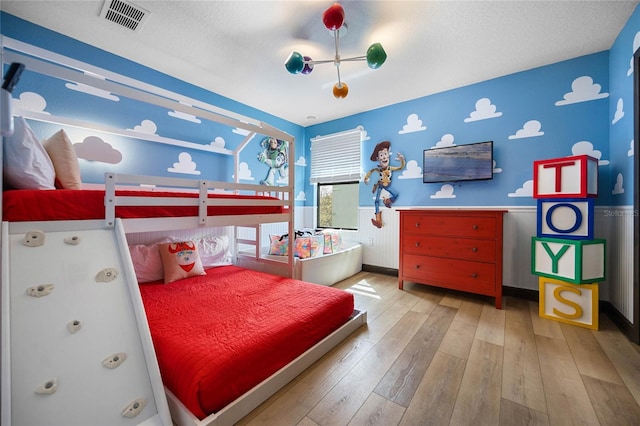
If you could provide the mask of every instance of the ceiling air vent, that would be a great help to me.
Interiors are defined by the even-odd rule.
[[[133,31],[138,31],[144,21],[149,13],[150,12],[137,6],[130,2],[123,0],[106,0],[99,16]]]

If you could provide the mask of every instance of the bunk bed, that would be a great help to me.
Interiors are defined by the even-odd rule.
[[[284,278],[231,265],[213,267],[184,278],[139,284],[126,236],[178,230],[199,235],[208,229],[232,228],[233,247],[255,245],[255,262],[271,262],[260,254],[262,224],[285,222],[292,236],[294,211],[293,183],[279,187],[239,184],[239,155],[255,134],[289,142],[289,159],[294,158],[293,137],[267,124],[5,37],[3,41],[3,62],[22,62],[28,71],[43,74],[245,130],[248,136],[232,151],[182,141],[182,145],[234,156],[235,183],[106,173],[104,188],[85,190],[3,190],[2,257],[2,425],[31,423],[70,424],[100,417],[103,424],[126,424],[140,413],[140,425],[227,425],[238,421],[363,324],[367,314],[354,309],[353,296],[347,292],[292,279],[294,244],[291,240],[288,259]],[[73,379],[52,377],[52,365],[61,364],[60,371],[76,371],[86,363],[73,357],[108,343],[130,347],[129,353],[116,351],[101,363],[108,370],[128,372],[116,388],[102,376],[106,370],[98,372],[95,392],[75,392],[66,400],[64,391],[73,385]],[[165,138],[19,109],[13,113],[27,119],[96,130],[163,143],[171,142]],[[117,416],[99,411],[139,382],[145,382],[142,391],[148,396],[132,400]],[[80,325],[87,323],[85,337],[97,312],[111,324],[92,336],[95,348],[80,346]],[[68,333],[47,328],[69,312],[82,312],[88,320],[67,322]],[[201,335],[231,337],[240,329],[253,331],[240,339],[205,341]],[[121,283],[120,287],[82,284],[97,270],[94,281]],[[238,237],[238,227],[254,229],[254,238]],[[223,361],[212,371],[203,371],[213,357]],[[94,373],[82,373],[76,382],[91,382]],[[93,401],[100,390],[105,392],[100,404]],[[250,366],[263,365],[260,369],[241,374]],[[34,392],[34,377],[44,379]],[[283,321],[282,308],[287,310],[290,321]],[[186,330],[197,333],[186,338]],[[43,397],[55,393],[57,399]]]

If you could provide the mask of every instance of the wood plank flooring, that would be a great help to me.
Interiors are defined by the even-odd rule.
[[[404,290],[397,289],[397,277],[362,272],[336,285],[354,294],[357,308],[367,311],[367,323],[240,422],[243,426],[266,425],[287,426],[392,425],[507,425],[640,425],[640,349],[624,336],[606,316],[600,315],[600,330],[594,331],[538,317],[537,302],[510,297],[503,298],[503,310],[496,310],[492,299],[405,282]]]

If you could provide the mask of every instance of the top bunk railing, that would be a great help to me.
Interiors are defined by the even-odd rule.
[[[293,189],[288,187],[242,184],[227,182],[178,178],[145,176],[127,174],[105,173],[105,226],[110,227],[114,226],[117,206],[198,206],[198,212],[197,224],[203,226],[208,224],[207,206],[233,206],[238,207],[263,206],[277,206],[282,207],[282,214],[267,221],[288,221],[292,218],[281,215],[290,216],[293,208]],[[137,191],[143,191],[175,192],[176,196],[150,197],[143,194],[133,195]],[[257,198],[210,198],[209,194],[239,194],[255,196]],[[199,197],[185,197],[184,193],[197,193]],[[122,195],[118,194],[119,190],[135,191]],[[260,214],[264,219],[268,214]],[[239,217],[252,215],[239,215]]]

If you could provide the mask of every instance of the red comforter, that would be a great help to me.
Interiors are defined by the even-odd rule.
[[[353,295],[341,290],[248,270],[234,266],[225,266],[207,270],[207,276],[198,276],[167,284],[141,284],[140,288],[164,384],[195,415],[201,418],[218,411],[287,364],[347,321],[354,309]]]
[[[105,209],[104,202],[105,192],[101,190],[71,190],[59,189],[57,190],[9,190],[3,192],[3,220],[12,222],[25,221],[71,220],[104,219]],[[198,216],[198,206],[118,206],[116,210],[116,216],[122,218],[176,217],[189,216]],[[281,213],[284,209],[280,206],[209,206],[207,215],[260,214]],[[118,190],[115,195],[131,196],[172,197],[181,196],[195,198],[199,195],[195,193],[153,192]],[[264,199],[267,197],[225,194],[210,194],[208,198],[227,199]]]

